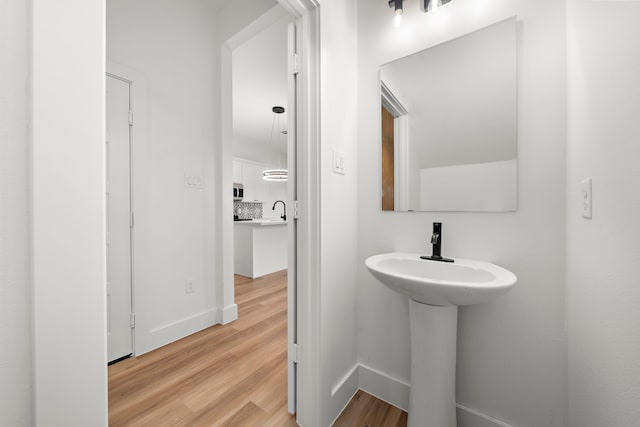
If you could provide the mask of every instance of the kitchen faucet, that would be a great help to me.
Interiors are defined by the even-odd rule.
[[[449,258],[445,258],[441,256],[442,230],[442,223],[438,222],[433,222],[433,231],[431,236],[432,252],[432,256],[422,256],[419,258],[430,260],[445,262],[454,262],[454,260]]]
[[[283,206],[283,213],[281,216],[281,220],[282,218],[285,222],[287,220],[286,213],[286,206],[285,202],[281,200],[277,200],[274,204],[272,208],[272,210],[275,210],[276,204],[280,202]]]

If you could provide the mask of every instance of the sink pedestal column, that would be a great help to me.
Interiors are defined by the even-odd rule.
[[[411,369],[411,385],[408,418],[408,427],[456,427],[456,412],[455,389],[457,322],[458,306],[441,307],[424,304],[410,300]]]

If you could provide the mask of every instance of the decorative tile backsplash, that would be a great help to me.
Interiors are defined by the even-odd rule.
[[[234,201],[234,210],[233,214],[240,219],[261,219],[263,216],[263,203],[259,202],[252,202]]]

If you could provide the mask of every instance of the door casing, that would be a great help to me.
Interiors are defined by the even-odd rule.
[[[132,247],[133,238],[132,207],[131,121],[132,113],[131,81],[116,75],[107,73],[106,78],[106,126],[105,149],[106,161],[105,175],[106,241],[105,254],[106,258],[107,316],[107,342],[108,359],[110,363],[133,354],[133,281],[132,270],[133,266]],[[126,106],[110,117],[110,103],[122,101],[118,95],[114,93],[110,100],[109,93],[110,82],[112,87],[119,84],[121,90],[126,88],[126,94],[119,95],[126,100]],[[120,126],[126,127],[126,147],[117,135],[109,135],[110,121],[114,129]],[[113,124],[117,121],[122,123]]]

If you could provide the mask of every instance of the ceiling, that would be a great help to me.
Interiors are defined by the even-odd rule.
[[[232,57],[233,124],[234,144],[256,144],[269,145],[272,126],[275,115],[271,108],[276,105],[287,108],[287,24],[293,19],[287,15],[261,31],[244,43],[233,50]],[[279,132],[286,129],[288,112],[279,115],[280,129],[275,129],[272,145],[272,149],[286,153],[286,136]]]

